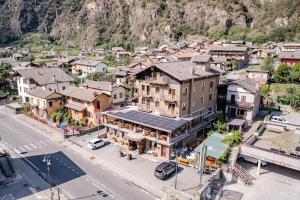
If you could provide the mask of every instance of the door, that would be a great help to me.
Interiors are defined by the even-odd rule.
[[[235,95],[231,95],[231,103],[234,104],[235,102]]]

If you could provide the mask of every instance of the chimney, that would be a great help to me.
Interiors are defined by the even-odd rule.
[[[210,69],[211,56],[209,55],[196,55],[192,58],[192,62],[195,63],[198,68],[203,71],[209,71]]]

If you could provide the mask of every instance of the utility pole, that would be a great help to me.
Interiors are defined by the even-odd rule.
[[[177,145],[175,144],[174,148],[175,146],[175,161],[176,165],[175,172],[175,186],[174,184],[175,191],[177,188],[177,181],[178,167],[178,158]]]
[[[45,154],[44,157],[43,162],[46,163],[47,167],[48,177],[48,182],[50,189],[49,187],[50,191],[50,199],[53,200],[52,188],[50,176],[50,169],[51,163],[51,159],[49,154]]]
[[[206,158],[207,150],[207,146],[204,144],[201,149],[200,153],[199,164],[200,179],[199,182],[200,180],[200,185],[201,185],[203,173],[204,167],[205,169]]]

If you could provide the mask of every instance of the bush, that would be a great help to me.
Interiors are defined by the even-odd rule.
[[[56,116],[56,122],[61,123],[63,119],[63,115],[61,113],[57,113]]]
[[[239,145],[242,141],[242,135],[240,131],[234,131],[232,132],[227,134],[224,139],[224,142],[230,146],[230,147],[234,147]]]
[[[58,113],[55,112],[51,114],[49,118],[51,119],[49,120],[53,120],[51,121],[56,122],[56,117]]]

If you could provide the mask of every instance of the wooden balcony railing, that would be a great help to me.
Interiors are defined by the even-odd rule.
[[[253,103],[244,102],[236,101],[227,101],[227,105],[232,106],[238,107],[241,108],[249,109],[253,109],[254,105]]]

